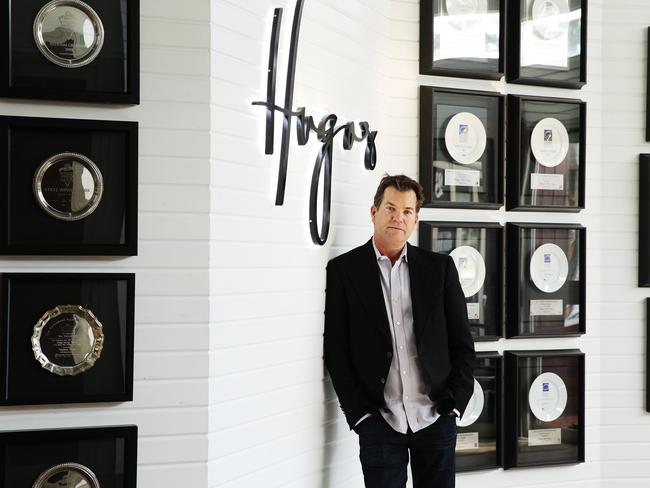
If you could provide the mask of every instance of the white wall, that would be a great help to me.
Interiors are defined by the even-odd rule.
[[[132,107],[58,102],[0,101],[0,112],[4,115],[121,120],[139,121],[139,254],[131,258],[0,258],[1,272],[113,272],[124,271],[136,273],[136,300],[134,401],[121,404],[97,404],[0,408],[0,430],[135,424],[139,426],[139,450],[138,487],[201,487],[207,485],[208,363],[208,277],[210,114],[209,57],[210,33],[208,4],[199,0],[188,0],[184,2],[141,0],[141,105]]]

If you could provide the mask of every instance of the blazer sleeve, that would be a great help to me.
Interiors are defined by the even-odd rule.
[[[362,416],[371,412],[368,406],[369,402],[364,400],[360,386],[351,359],[349,324],[349,305],[343,281],[335,263],[330,262],[327,267],[327,277],[325,311],[324,340],[324,360],[344,414],[351,429]]]
[[[451,370],[447,380],[448,390],[446,400],[437,408],[441,414],[446,414],[455,408],[463,414],[473,392],[473,372],[475,360],[474,342],[470,331],[465,297],[460,284],[457,270],[452,258],[448,257],[445,282],[445,300],[444,305],[446,317],[448,343],[451,366]]]

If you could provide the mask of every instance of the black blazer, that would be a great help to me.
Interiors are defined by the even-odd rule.
[[[383,393],[392,358],[393,345],[380,280],[379,269],[372,241],[333,259],[328,263],[325,314],[324,359],[350,429],[365,413],[375,413],[385,405]],[[470,333],[465,299],[460,285],[456,268],[451,257],[427,251],[408,244],[407,250],[415,334],[419,358],[431,388],[430,397],[440,414],[446,414],[455,408],[462,414],[473,392],[474,343]]]

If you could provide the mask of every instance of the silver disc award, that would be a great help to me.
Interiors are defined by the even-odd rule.
[[[482,14],[487,12],[487,0],[446,0],[445,4],[448,15],[452,16],[453,15]]]
[[[557,166],[563,162],[568,154],[569,146],[569,136],[566,128],[562,122],[555,118],[544,118],[536,124],[531,134],[530,147],[535,158],[541,165],[549,168]]]
[[[555,420],[561,416],[566,407],[568,394],[565,383],[557,374],[549,372],[545,372],[536,377],[530,388],[528,397],[530,410],[536,418],[542,421],[547,422]]]
[[[551,40],[568,34],[569,22],[563,16],[569,12],[568,0],[535,0],[532,5],[531,14],[534,24],[533,31],[540,39],[547,40]]]
[[[457,268],[460,282],[464,295],[467,298],[472,296],[480,290],[484,283],[486,272],[485,262],[480,252],[473,247],[469,246],[459,246],[453,250],[450,254]]]
[[[551,243],[546,243],[538,247],[531,257],[529,268],[531,278],[536,287],[541,291],[547,293],[552,293],[560,289],[566,281],[568,274],[568,260],[563,250],[555,244]]]
[[[48,215],[61,220],[72,221],[82,219],[93,213],[99,204],[103,193],[103,179],[100,171],[94,162],[85,156],[77,153],[65,152],[54,155],[41,164],[34,175],[33,186],[34,196],[41,207]]]
[[[31,341],[34,355],[44,369],[61,376],[76,375],[92,367],[100,356],[103,348],[104,338],[102,325],[94,314],[89,310],[78,305],[61,305],[47,311],[35,325]]]
[[[474,163],[483,155],[486,145],[486,131],[480,119],[474,114],[467,112],[461,112],[454,115],[449,121],[445,130],[445,145],[449,153],[454,160],[462,164],[470,164]]]
[[[36,44],[41,53],[51,62],[59,66],[70,68],[77,68],[87,65],[97,57],[101,50],[104,40],[104,29],[101,20],[95,11],[87,4],[79,0],[53,0],[42,7],[35,18],[33,26],[33,33]]]
[[[39,475],[31,488],[101,488],[97,477],[91,469],[81,464],[71,462],[56,465],[49,468]]]
[[[484,406],[484,393],[482,387],[475,378],[474,380],[474,391],[462,416],[462,418],[457,420],[457,425],[460,427],[466,427],[476,422],[482,413]]]

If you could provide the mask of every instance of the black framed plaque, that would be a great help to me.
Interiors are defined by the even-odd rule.
[[[131,401],[133,394],[133,355],[135,274],[37,273],[6,273],[1,275],[0,284],[2,288],[2,342],[5,346],[0,354],[2,395],[0,405],[15,405]]]
[[[582,226],[570,224],[537,224],[507,223],[506,228],[506,306],[506,337],[575,336],[585,333],[585,324],[586,282],[585,278],[586,260],[586,229]]]
[[[508,351],[504,352],[505,362],[504,469],[516,467],[582,463],[585,458],[585,421],[584,354],[578,350],[551,350],[547,351]]]
[[[474,370],[474,392],[464,413],[458,421],[458,430],[456,446],[456,471],[466,471],[496,468],[501,466],[501,433],[502,429],[501,414],[502,368],[502,358],[497,352],[478,352]]]
[[[504,115],[504,95],[488,92],[455,90],[420,86],[420,180],[425,192],[425,207],[490,208],[499,208],[503,205]]]
[[[5,47],[0,55],[0,64],[3,81],[0,85],[0,97],[129,104],[139,104],[139,0],[124,0],[119,2],[108,0],[83,1],[79,0],[23,0],[19,2],[3,0],[4,19],[0,25],[0,31]]]
[[[0,485],[5,487],[16,486],[38,488],[136,488],[137,466],[137,441],[138,431],[136,425],[123,425],[107,427],[14,431],[0,432]]]
[[[421,248],[452,256],[456,265],[466,301],[471,333],[475,341],[496,340],[503,335],[502,331],[503,245],[503,228],[496,223],[436,222],[419,222],[419,244]]]
[[[581,88],[586,83],[587,17],[587,0],[510,0],[508,20],[508,46],[506,80],[510,82],[568,88]]]
[[[0,200],[0,213],[6,217],[0,229],[0,255],[137,255],[138,126],[136,122],[120,122],[0,116],[0,153],[4,155],[0,162],[0,187],[4,196]]]
[[[422,0],[420,4],[420,73],[424,74],[500,80],[504,71],[504,54],[505,0],[484,0],[476,2],[469,2],[461,0]]]
[[[578,212],[584,208],[585,190],[586,105],[583,101],[508,95],[508,144],[506,202],[507,210]]]
[[[638,287],[650,287],[650,195],[648,195],[647,189],[650,184],[650,154],[641,154],[639,160],[639,246],[638,269]]]

